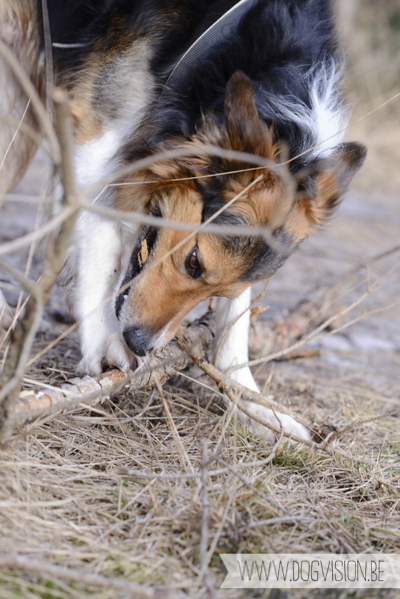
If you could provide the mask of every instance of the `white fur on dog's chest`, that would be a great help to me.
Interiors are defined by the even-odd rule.
[[[77,187],[80,192],[84,192],[85,188],[93,186],[112,173],[116,168],[115,156],[122,144],[126,133],[122,127],[117,126],[105,132],[100,138],[87,142],[82,145],[76,145],[74,153],[74,167]]]

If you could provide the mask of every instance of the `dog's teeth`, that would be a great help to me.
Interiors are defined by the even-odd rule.
[[[149,254],[148,249],[147,241],[148,240],[144,239],[141,244],[141,249],[138,255],[138,261],[140,269],[142,269],[146,262]]]

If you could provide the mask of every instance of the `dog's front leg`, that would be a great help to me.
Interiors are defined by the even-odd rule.
[[[233,366],[248,362],[248,347],[250,320],[250,311],[251,291],[249,287],[237,299],[218,298],[216,308],[216,316],[217,330],[215,348],[216,365],[221,371],[225,372]],[[297,437],[308,440],[310,435],[308,430],[289,416],[280,413],[275,416],[272,410],[260,405],[251,403],[248,410],[256,417],[264,420],[275,428],[280,429],[280,422],[286,434],[293,434]],[[254,391],[259,390],[248,365],[238,370],[234,370],[228,375],[234,380],[240,384]],[[243,424],[247,424],[253,432],[264,435],[268,440],[273,440],[274,436],[271,431],[246,415],[238,408],[237,413],[239,419]],[[229,410],[233,407],[231,402],[227,402]]]
[[[99,375],[102,371],[104,362],[126,371],[136,364],[136,359],[123,340],[115,312],[115,295],[118,289],[120,276],[122,247],[121,232],[117,223],[106,220],[97,215],[85,213],[77,225],[75,241],[77,254],[77,283],[74,293],[74,311],[79,323],[82,359],[78,367],[79,374]]]

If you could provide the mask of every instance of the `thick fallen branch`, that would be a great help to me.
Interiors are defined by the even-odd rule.
[[[92,405],[128,387],[133,391],[157,386],[155,372],[162,383],[179,371],[187,367],[193,360],[188,354],[187,348],[196,349],[197,355],[201,355],[200,344],[204,348],[211,343],[214,333],[213,313],[209,312],[186,328],[181,326],[176,337],[185,345],[179,345],[178,341],[173,341],[164,348],[155,351],[150,361],[146,362],[141,369],[127,375],[116,369],[111,370],[97,377],[74,378],[57,388],[48,386],[38,391],[25,391],[20,394],[15,409],[15,414],[23,417],[18,420],[28,419],[83,402]],[[272,407],[283,413],[288,413],[282,405],[265,400],[267,407]],[[205,361],[218,376],[223,376],[221,372],[209,363]],[[235,391],[229,388],[228,395]],[[303,334],[303,327],[298,334]],[[258,401],[254,396],[251,401]],[[287,319],[293,318],[291,313]],[[290,336],[290,342],[294,337]]]
[[[186,327],[180,327],[175,340],[163,348],[154,352],[150,359],[138,370],[127,374],[115,369],[96,377],[75,378],[58,388],[48,386],[44,389],[37,391],[25,391],[20,394],[15,409],[16,420],[22,422],[79,404],[93,405],[128,388],[133,391],[158,387],[177,372],[182,370],[193,362],[215,381],[222,392],[249,417],[275,432],[279,436],[288,436],[293,440],[325,452],[332,453],[328,445],[341,434],[384,418],[398,415],[399,411],[384,414],[365,420],[357,421],[339,431],[335,430],[326,435],[314,435],[318,442],[313,440],[307,441],[285,433],[249,412],[249,405],[254,402],[280,413],[288,415],[309,428],[308,423],[281,404],[271,399],[238,384],[223,373],[206,359],[205,355],[214,338],[214,325],[213,312],[208,312],[203,317]],[[134,471],[137,476],[148,476],[144,473]],[[198,477],[199,473],[183,475]]]
[[[156,386],[154,371],[162,383],[179,371],[188,366],[192,361],[187,352],[183,353],[177,342],[172,342],[167,347],[157,351],[143,368],[127,375],[116,369],[109,371],[98,377],[75,378],[57,388],[48,386],[38,391],[25,391],[20,394],[15,407],[16,423],[84,402],[91,405],[121,391],[128,386],[134,391]],[[255,325],[255,318],[261,310],[254,309],[252,319],[253,324],[250,336],[250,349],[254,355],[267,355],[278,347],[282,350],[289,346],[308,331],[325,319],[327,312],[317,304],[307,301],[297,306],[285,319],[283,323],[279,321],[259,321]],[[184,334],[186,347],[194,348],[202,340],[206,345],[211,342],[213,335],[213,324],[209,313],[185,329],[180,329]],[[263,405],[287,414],[283,406],[268,401],[260,395]],[[229,398],[229,393],[237,395],[238,387],[225,390]],[[217,379],[222,373],[216,369]],[[253,397],[251,401],[259,401]],[[296,354],[292,357],[301,357]]]
[[[213,313],[209,311],[206,315],[186,328],[182,327],[178,330],[177,339],[164,348],[154,352],[150,360],[145,363],[142,368],[132,373],[127,374],[115,369],[96,377],[74,378],[57,388],[48,386],[38,391],[25,391],[20,394],[15,409],[15,414],[19,422],[43,415],[82,403],[93,405],[103,400],[111,395],[115,395],[128,387],[133,391],[157,386],[156,376],[163,383],[177,372],[182,370],[192,363],[194,348],[198,359],[202,355],[202,363],[198,365],[220,385],[224,379],[223,391],[230,397],[241,393],[241,400],[254,401],[300,420],[283,406],[258,394],[242,389],[230,379],[224,377],[222,373],[204,358],[204,348],[211,343],[214,333]],[[289,344],[293,339],[293,335],[289,335],[283,345]],[[300,337],[304,332],[304,323],[297,332]],[[287,321],[291,321],[294,316],[290,314]],[[279,322],[279,329],[283,326]],[[188,353],[193,353],[191,358]]]
[[[132,391],[159,386],[178,371],[182,370],[193,361],[207,374],[213,379],[233,403],[237,402],[240,409],[254,419],[247,409],[250,402],[258,403],[273,410],[289,415],[301,422],[301,420],[282,405],[242,386],[230,379],[208,361],[204,356],[206,348],[213,340],[213,313],[209,312],[203,317],[186,328],[182,326],[177,333],[176,340],[154,353],[149,360],[136,371],[127,375],[117,370],[111,370],[97,377],[76,378],[58,388],[48,388],[36,392],[26,391],[21,393],[18,399],[14,415],[19,414],[24,421],[81,403],[92,406],[111,395],[115,395],[128,387]],[[280,430],[260,421],[261,423],[280,435]],[[291,435],[292,440],[302,441]],[[316,445],[310,441],[309,445]]]
[[[156,351],[141,368],[132,373],[125,374],[117,370],[111,370],[98,377],[75,378],[58,388],[48,386],[38,391],[25,391],[20,394],[16,403],[15,412],[17,423],[82,403],[92,405],[129,387],[131,391],[154,387],[164,382],[178,371],[183,370],[193,361],[212,378],[233,403],[237,402],[243,412],[248,415],[248,402],[255,402],[273,410],[290,416],[307,426],[298,415],[294,415],[282,405],[237,384],[212,365],[205,357],[204,347],[210,344],[213,338],[213,325],[212,311],[186,328],[181,327],[177,335],[177,340],[172,342],[166,347]],[[265,329],[268,328],[274,345],[278,343],[281,349],[276,358],[307,332],[313,329],[330,314],[328,321],[337,318],[338,306],[323,307],[307,300],[297,307],[288,315],[283,323],[259,323],[252,329],[262,329],[265,337]],[[253,335],[249,345],[259,345]],[[267,426],[279,434],[280,430]],[[316,444],[308,442],[311,446]],[[296,348],[296,343],[291,347]]]
[[[92,405],[120,392],[124,388],[129,387],[131,391],[155,387],[158,381],[162,383],[179,371],[187,367],[192,361],[187,352],[180,347],[176,341],[172,341],[165,347],[155,351],[149,360],[144,363],[137,371],[127,374],[115,369],[96,377],[75,378],[58,388],[48,386],[38,391],[25,391],[20,394],[16,403],[14,415],[23,417],[19,420],[25,420],[57,410],[69,407],[83,402]],[[214,334],[213,329],[214,324],[212,313],[208,312],[205,316],[191,324],[187,328],[181,327],[180,331],[191,348],[196,347],[201,353],[212,342]]]

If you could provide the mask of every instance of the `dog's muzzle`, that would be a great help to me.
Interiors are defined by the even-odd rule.
[[[131,326],[123,332],[123,336],[127,345],[133,352],[136,355],[143,357],[153,349],[152,334],[147,330],[137,326]]]
[[[139,275],[145,266],[149,258],[157,239],[159,229],[155,227],[143,227],[142,231],[131,255],[127,272],[122,282],[121,287],[123,290],[117,297],[115,307],[117,319],[119,319],[122,307],[129,294],[131,284],[137,275]]]

